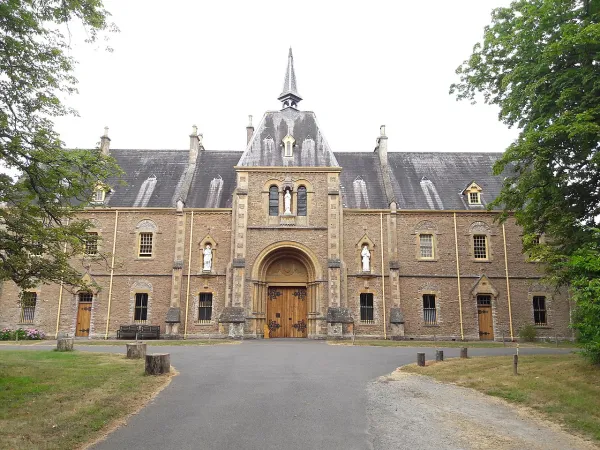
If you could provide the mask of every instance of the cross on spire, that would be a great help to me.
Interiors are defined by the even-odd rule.
[[[292,50],[290,46],[288,57],[288,62],[283,89],[283,90],[278,99],[283,102],[283,108],[291,107],[293,108],[297,108],[297,105],[302,99],[297,91],[295,71],[294,70]]]

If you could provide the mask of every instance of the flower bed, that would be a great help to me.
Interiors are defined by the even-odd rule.
[[[29,340],[41,340],[45,338],[45,334],[43,331],[35,329],[26,329],[20,328],[13,330],[9,328],[5,328],[0,331],[0,341],[6,341]]]

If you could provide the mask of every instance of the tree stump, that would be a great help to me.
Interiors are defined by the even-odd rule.
[[[418,366],[424,367],[425,365],[425,353],[417,353],[417,362]]]
[[[57,340],[57,350],[60,351],[73,351],[74,339],[72,338],[63,338]]]
[[[441,350],[436,350],[436,362],[440,362],[444,361],[444,352]]]
[[[147,345],[146,343],[129,343],[125,345],[127,349],[126,357],[129,359],[138,359],[145,358],[146,355]]]
[[[145,356],[145,373],[149,375],[156,375],[165,374],[170,372],[170,354],[166,353],[164,354],[149,354]]]
[[[467,348],[461,348],[460,353],[460,358],[468,358],[467,353]]]

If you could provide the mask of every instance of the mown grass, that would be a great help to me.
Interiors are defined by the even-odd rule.
[[[150,346],[198,346],[209,345],[232,344],[237,344],[241,341],[227,340],[228,339],[208,340],[186,339],[187,340],[144,340],[143,342]],[[76,340],[73,345],[77,346],[80,345],[85,346],[94,345],[103,346],[110,345],[123,346],[129,343],[136,342],[135,339],[129,340],[122,339],[124,340]]]
[[[128,360],[122,355],[93,353],[7,350],[0,353],[0,449],[73,449],[96,438],[116,420],[134,411],[168,382],[169,377],[144,376],[144,360]]]
[[[332,344],[345,345],[376,346],[385,347],[419,347],[442,348],[460,348],[464,347],[473,348],[489,348],[516,347],[517,343],[507,342],[503,345],[501,342],[479,341],[423,341],[405,340],[401,341],[387,340],[355,340],[353,345],[351,340],[343,341],[328,341]],[[522,348],[532,347],[553,348],[557,347],[556,342],[536,342],[532,343],[521,343],[518,345]],[[558,341],[558,348],[575,348],[578,346],[574,343],[569,341]]]
[[[565,426],[569,429],[600,442],[600,367],[591,365],[579,355],[575,354],[566,355],[519,355],[519,376],[513,376],[513,356],[483,357],[464,359],[456,358],[424,367],[412,365],[402,367],[403,371],[431,376],[439,380],[475,389],[490,395],[500,397],[510,402],[532,408],[553,421]]]

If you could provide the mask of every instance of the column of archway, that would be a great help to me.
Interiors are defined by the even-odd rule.
[[[256,335],[264,335],[264,326],[266,322],[266,307],[267,287],[267,283],[263,281],[254,280],[253,286],[252,303],[252,313],[256,316],[255,325],[255,329],[254,331]]]

